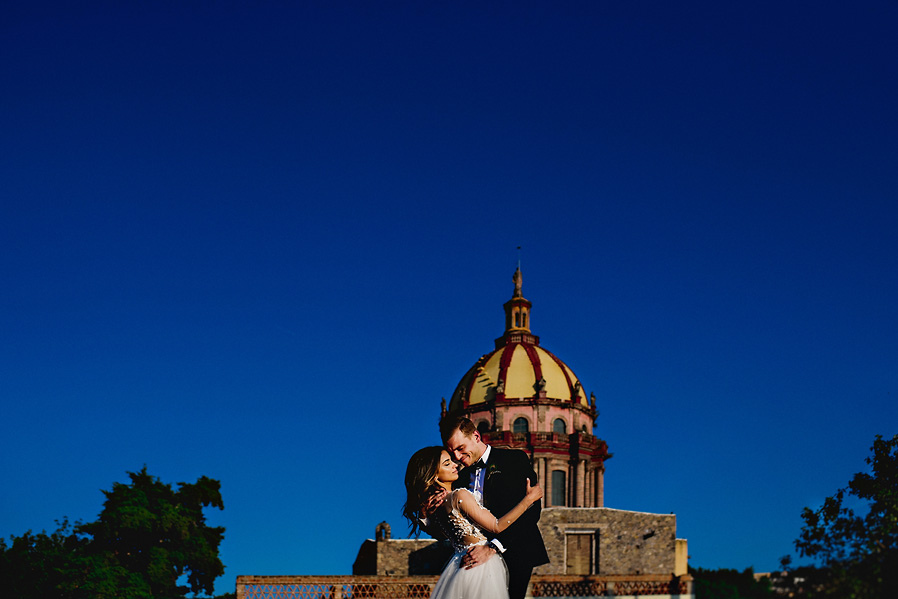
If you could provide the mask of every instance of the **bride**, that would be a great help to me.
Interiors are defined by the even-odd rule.
[[[424,517],[421,511],[429,496],[435,492],[448,491],[446,501],[429,514],[429,526],[436,525],[452,543],[454,554],[445,567],[431,595],[431,599],[508,599],[507,570],[501,555],[497,554],[482,565],[468,569],[462,567],[462,560],[470,546],[487,544],[485,533],[495,534],[503,531],[544,495],[540,486],[532,487],[527,479],[525,496],[510,512],[497,518],[481,504],[472,492],[464,488],[452,490],[452,483],[458,479],[458,467],[443,448],[434,446],[421,449],[412,456],[408,464],[405,479],[407,498],[402,514],[409,520],[413,535],[417,532]]]

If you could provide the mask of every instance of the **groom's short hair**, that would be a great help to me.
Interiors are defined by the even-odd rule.
[[[442,441],[444,445],[455,432],[457,430],[469,438],[476,430],[474,423],[468,418],[464,416],[445,417],[439,424]]]

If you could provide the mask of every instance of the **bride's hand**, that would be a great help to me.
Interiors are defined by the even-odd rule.
[[[440,489],[428,497],[427,501],[421,506],[421,513],[425,518],[429,518],[432,513],[445,501],[449,491],[441,487]]]
[[[544,496],[542,488],[538,485],[534,487],[531,487],[529,477],[526,481],[526,488],[525,497],[532,503],[534,503]]]

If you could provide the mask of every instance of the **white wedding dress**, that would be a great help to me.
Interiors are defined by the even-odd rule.
[[[430,599],[508,599],[508,576],[506,564],[499,553],[494,555],[485,563],[466,570],[462,565],[462,559],[470,547],[488,543],[482,530],[494,530],[497,519],[466,489],[457,489],[452,491],[443,506],[446,511],[435,518],[438,524],[453,546],[454,553],[441,574]]]

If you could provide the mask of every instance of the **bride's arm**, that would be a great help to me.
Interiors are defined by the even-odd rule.
[[[479,504],[467,489],[458,490],[458,506],[470,520],[478,525],[482,529],[495,534],[503,531],[525,513],[528,508],[543,496],[542,487],[531,487],[527,479],[525,496],[517,505],[504,515],[498,518],[493,515],[489,510]]]

